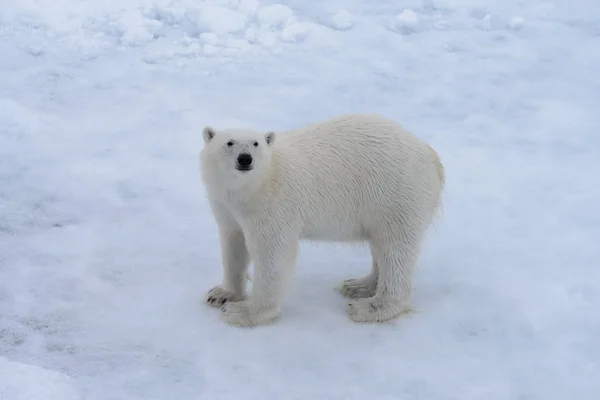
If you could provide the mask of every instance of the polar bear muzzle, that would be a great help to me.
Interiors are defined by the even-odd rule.
[[[253,169],[252,165],[253,159],[251,154],[247,153],[240,153],[237,158],[237,162],[236,169],[240,171],[249,171]]]

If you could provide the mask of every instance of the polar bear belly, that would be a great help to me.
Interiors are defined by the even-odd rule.
[[[347,226],[342,229],[342,227],[322,224],[317,225],[319,226],[308,226],[303,229],[301,237],[306,240],[317,241],[343,242],[350,241],[361,241],[367,239],[366,234],[362,226],[363,225]]]
[[[341,242],[366,240],[366,234],[362,220],[357,211],[351,211],[340,215],[333,212],[328,212],[325,217],[321,212],[306,216],[304,224],[302,228],[301,235],[302,239],[317,241]]]

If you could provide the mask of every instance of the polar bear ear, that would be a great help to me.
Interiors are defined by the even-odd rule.
[[[203,138],[205,142],[205,143],[209,143],[214,137],[216,133],[216,131],[211,127],[208,126],[203,129]]]
[[[275,139],[275,132],[271,131],[270,131],[265,134],[265,140],[268,146],[272,145]]]

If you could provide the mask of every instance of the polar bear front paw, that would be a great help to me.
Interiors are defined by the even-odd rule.
[[[394,299],[385,299],[374,297],[370,297],[351,301],[348,305],[348,312],[350,319],[356,322],[366,323],[373,322],[386,322],[396,318],[405,313],[411,311],[406,302]]]
[[[281,315],[281,310],[275,307],[265,308],[257,308],[248,301],[242,301],[234,303],[227,303],[221,308],[223,320],[232,326],[247,327],[252,327],[260,325],[264,325],[272,322]]]
[[[229,302],[237,302],[245,300],[246,296],[225,289],[221,286],[216,286],[208,291],[205,301],[207,304],[213,307],[220,307]]]

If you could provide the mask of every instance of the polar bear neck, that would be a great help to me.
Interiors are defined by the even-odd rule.
[[[256,175],[251,175],[225,183],[221,180],[214,181],[210,179],[206,182],[208,191],[210,197],[217,198],[222,202],[236,208],[247,210],[251,204],[260,204],[260,198],[265,196],[268,191],[265,187],[269,181],[270,169],[263,171],[256,171]]]

